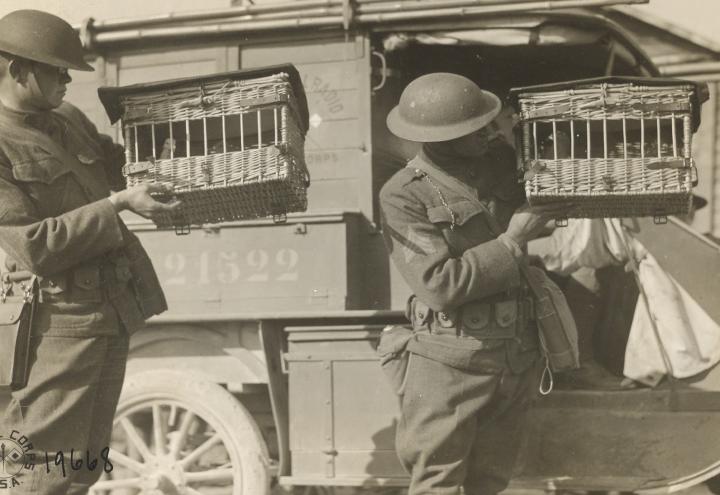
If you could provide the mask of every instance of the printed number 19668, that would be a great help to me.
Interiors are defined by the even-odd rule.
[[[189,257],[185,254],[176,252],[166,254],[162,265],[164,285],[209,284],[213,283],[230,284],[238,282],[267,282],[271,281],[292,282],[299,280],[297,268],[299,260],[299,255],[297,251],[287,248],[283,248],[273,252],[262,249],[254,249],[244,254],[237,251],[202,251],[196,256]]]

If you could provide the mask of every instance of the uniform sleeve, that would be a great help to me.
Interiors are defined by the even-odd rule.
[[[103,199],[52,218],[40,218],[32,201],[13,181],[11,168],[0,162],[0,246],[16,263],[18,269],[24,269],[41,276],[48,276],[67,269],[88,259],[102,254],[123,244],[123,238],[119,219],[112,204],[109,199]]]
[[[475,246],[453,257],[441,230],[428,220],[424,205],[412,196],[406,189],[391,191],[384,189],[380,197],[384,240],[393,262],[414,293],[435,311],[449,311],[469,301],[486,297],[520,285],[521,279],[517,260],[511,250],[499,238]]]

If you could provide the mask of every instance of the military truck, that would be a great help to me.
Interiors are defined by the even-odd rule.
[[[258,495],[294,489],[307,493],[385,492],[403,492],[408,480],[393,451],[398,402],[382,376],[373,347],[384,325],[401,323],[409,291],[388,260],[380,233],[377,198],[380,187],[414,152],[413,145],[390,136],[384,121],[406,83],[425,72],[444,71],[460,73],[504,97],[512,87],[607,75],[658,76],[658,71],[634,40],[607,15],[610,4],[645,2],[601,0],[400,0],[300,0],[288,3],[257,3],[217,10],[122,20],[87,20],[79,30],[94,57],[95,74],[75,74],[67,98],[88,113],[102,131],[121,137],[109,124],[95,92],[98,86],[116,86],[291,62],[300,70],[311,112],[305,154],[312,178],[307,213],[289,215],[285,223],[262,220],[203,225],[182,238],[138,217],[125,218],[151,254],[171,309],[133,337],[126,384],[117,413],[111,454],[115,469],[95,486],[96,493],[153,493]],[[513,484],[515,488],[670,492],[699,483],[720,472],[720,370],[689,380],[670,380],[655,388],[621,392],[557,391],[539,400],[533,412],[532,431]],[[676,275],[690,279],[718,264],[718,248],[673,219],[663,227],[643,219],[635,222],[636,233]],[[678,248],[705,265],[688,267],[676,256]],[[718,290],[713,280],[704,289]]]

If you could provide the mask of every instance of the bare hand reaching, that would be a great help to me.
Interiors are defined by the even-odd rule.
[[[152,218],[158,214],[175,211],[179,206],[181,201],[175,200],[168,202],[159,201],[150,194],[172,194],[173,190],[171,186],[160,184],[145,183],[147,184],[139,184],[130,188],[112,194],[109,198],[118,212],[125,210],[129,210],[145,218]]]
[[[566,217],[568,213],[574,205],[565,203],[561,204],[536,206],[530,206],[526,204],[516,210],[509,223],[506,234],[515,241],[518,245],[523,246],[529,241],[535,238],[540,234],[547,223],[554,218]]]

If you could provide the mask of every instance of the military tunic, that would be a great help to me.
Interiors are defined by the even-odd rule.
[[[380,193],[384,238],[392,260],[414,293],[406,310],[414,332],[405,336],[409,358],[401,388],[401,417],[397,429],[396,448],[401,461],[411,475],[410,494],[458,494],[463,485],[467,494],[497,493],[507,485],[522,439],[525,413],[538,385],[537,363],[539,354],[536,327],[532,320],[531,303],[518,266],[524,253],[515,242],[503,235],[497,236],[487,215],[493,215],[504,230],[516,208],[524,202],[524,194],[514,175],[514,151],[506,144],[497,142],[477,164],[436,158],[428,146],[387,182]],[[392,331],[382,337],[378,350],[387,359],[403,350],[401,332]]]
[[[5,428],[16,429],[29,439],[43,459],[46,451],[52,460],[55,452],[72,450],[97,459],[109,443],[112,421],[123,380],[130,334],[143,326],[145,319],[166,309],[166,302],[149,258],[136,237],[125,226],[108,198],[112,188],[123,188],[121,170],[124,160],[122,148],[100,133],[80,110],[65,102],[58,110],[34,114],[23,113],[0,107],[0,246],[7,253],[6,264],[9,270],[24,270],[38,275],[40,289],[39,302],[32,330],[30,379],[27,387],[13,391],[11,403],[5,412]],[[49,474],[42,464],[30,472],[23,470],[22,485],[12,493],[64,493],[70,486],[82,492],[99,477],[101,470],[51,468]]]

